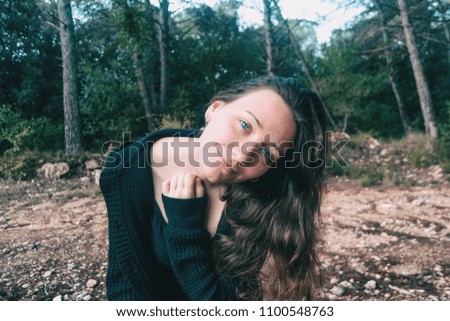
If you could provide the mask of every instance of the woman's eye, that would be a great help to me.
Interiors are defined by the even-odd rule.
[[[265,148],[263,147],[261,147],[262,155],[266,158],[270,158],[271,156],[270,152]]]
[[[250,128],[249,124],[246,122],[242,120],[239,122],[241,123],[241,127],[245,130],[249,130]]]

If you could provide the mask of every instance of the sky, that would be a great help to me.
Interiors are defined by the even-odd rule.
[[[338,8],[339,4],[345,1],[300,0],[280,0],[279,3],[283,16],[290,19],[304,19],[319,22],[319,25],[315,28],[317,39],[319,43],[326,42],[329,40],[334,29],[344,28],[346,23],[352,20],[357,15],[363,11],[363,8]],[[257,11],[243,8],[240,13],[242,12],[242,17],[244,21],[248,20],[257,23],[261,23],[263,19],[262,14]],[[258,1],[262,4],[262,0]]]
[[[333,30],[336,29],[344,28],[346,24],[365,9],[361,7],[352,7],[346,8],[342,6],[343,1],[321,0],[279,0],[279,4],[284,17],[291,19],[304,19],[320,23],[315,29],[317,37],[319,43],[327,42],[330,38]],[[262,0],[244,0],[244,6],[241,7],[238,13],[243,24],[262,24],[263,19],[262,12]],[[170,10],[176,10],[183,1],[181,0],[171,0]],[[213,7],[217,0],[192,0],[193,3],[205,3]],[[153,4],[158,5],[158,0],[151,0]]]

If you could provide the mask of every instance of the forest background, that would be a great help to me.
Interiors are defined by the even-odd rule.
[[[203,109],[215,92],[230,82],[267,74],[295,77],[319,93],[328,111],[329,125],[336,138],[350,139],[339,152],[348,165],[327,167],[328,187],[322,206],[324,237],[321,256],[325,292],[332,300],[450,300],[450,224],[450,37],[448,22],[450,8],[448,0],[341,0],[339,7],[363,7],[364,11],[342,30],[335,30],[327,43],[318,43],[316,35],[318,23],[301,19],[285,19],[278,0],[221,0],[214,7],[186,1],[179,7],[167,0],[0,0],[0,300],[106,300],[108,226],[106,206],[97,183],[105,153],[122,142],[164,127],[202,127]],[[240,20],[239,7],[249,5],[262,13],[260,24],[249,25]],[[297,0],[299,11],[304,1]]]
[[[163,127],[199,127],[203,124],[202,113],[205,105],[215,92],[231,81],[267,74],[295,77],[320,94],[329,113],[330,129],[357,137],[363,133],[386,141],[408,137],[413,133],[424,133],[413,138],[428,142],[420,150],[431,163],[440,163],[446,173],[450,168],[450,38],[448,26],[449,3],[444,0],[360,0],[341,2],[342,6],[362,6],[366,9],[344,30],[334,30],[329,43],[318,44],[315,33],[316,22],[299,19],[284,19],[277,0],[252,1],[265,16],[260,25],[247,26],[239,20],[238,8],[248,4],[238,0],[221,0],[214,7],[185,1],[183,6],[172,11],[170,1],[161,0],[156,7],[147,0],[89,0],[63,1],[29,0],[17,1],[7,0],[0,3],[0,177],[22,179],[34,176],[36,159],[48,158],[68,160],[81,151],[104,152],[105,142],[118,141],[133,138]],[[416,53],[409,47],[400,8],[402,3]]]

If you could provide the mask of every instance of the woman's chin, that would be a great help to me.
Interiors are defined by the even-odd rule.
[[[224,185],[236,183],[237,181],[236,177],[231,176],[233,175],[223,174],[219,172],[220,173],[210,173],[212,174],[206,176],[205,179],[206,180],[212,185]]]

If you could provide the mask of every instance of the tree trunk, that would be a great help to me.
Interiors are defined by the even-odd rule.
[[[265,38],[266,58],[267,74],[270,76],[275,76],[274,72],[273,49],[273,28],[271,18],[272,17],[271,0],[263,0],[264,6],[264,28]]]
[[[169,47],[168,43],[169,39],[169,5],[168,0],[160,0],[160,27],[159,31],[160,53],[160,69],[161,67],[160,76],[160,108],[161,112],[167,112],[167,102],[168,80],[168,59]]]
[[[138,81],[139,85],[140,93],[143,103],[147,122],[148,131],[152,133],[155,129],[153,117],[152,112],[152,106],[151,101],[146,82],[144,66],[142,55],[139,49],[136,49],[133,55],[134,63],[135,61],[136,74]]]
[[[310,82],[313,89],[320,98],[320,89],[318,84],[314,80],[311,73],[311,70],[301,50],[295,37],[290,28],[287,20],[283,18],[281,10],[278,5],[277,1],[274,1],[274,5],[279,14],[281,21],[284,25],[289,35],[290,41],[302,66],[307,77]],[[334,132],[339,130],[336,123],[332,117],[328,109],[321,98],[323,104],[326,115],[333,128]]]
[[[437,142],[438,133],[434,114],[434,110],[430,93],[425,77],[422,65],[419,56],[413,33],[413,31],[408,18],[406,5],[404,0],[397,0],[400,11],[406,42],[414,75],[424,121],[426,132],[430,137],[433,144]]]
[[[396,80],[392,58],[391,48],[386,29],[385,18],[382,10],[378,0],[373,0],[376,6],[380,15],[381,28],[383,36],[383,40],[385,49],[385,55],[387,71],[390,83],[395,96],[401,120],[403,125],[404,131],[407,137],[412,131],[410,122],[406,113],[403,101],[400,94],[399,87]]]
[[[63,91],[64,113],[65,153],[75,153],[81,151],[82,147],[81,142],[81,131],[78,98],[78,93],[76,73],[75,50],[74,28],[70,0],[58,0],[58,15],[60,23],[59,27],[61,42],[61,46],[63,73]]]
[[[135,14],[126,0],[124,0],[122,3],[125,16],[129,18],[125,21],[124,29],[128,31],[129,38],[134,47],[133,58],[136,76],[137,77],[140,94],[144,108],[147,124],[148,131],[151,132],[155,130],[154,121],[152,111],[153,109],[152,102],[148,88],[146,79],[145,65],[143,60],[142,47],[142,35],[136,31],[138,28]],[[149,2],[145,5],[149,6]]]
[[[157,36],[156,35],[155,22],[154,11],[153,7],[150,2],[150,0],[145,0],[146,16],[145,14],[147,25],[147,36],[149,40],[152,44],[155,42]]]
[[[145,0],[147,22],[148,26],[147,31],[148,29],[147,35],[148,39],[151,43],[149,58],[147,59],[152,60],[152,56],[156,56],[155,52],[156,52],[155,46],[157,39],[155,24],[154,10],[152,4],[151,6],[150,0]],[[151,71],[150,78],[150,90],[151,104],[152,108],[156,108],[157,104],[155,96],[153,70]]]
[[[443,22],[443,26],[446,39],[448,55],[450,58],[450,34],[448,26],[446,13],[448,9],[448,2],[446,3],[441,0],[437,0],[438,6],[438,11],[440,12]]]

